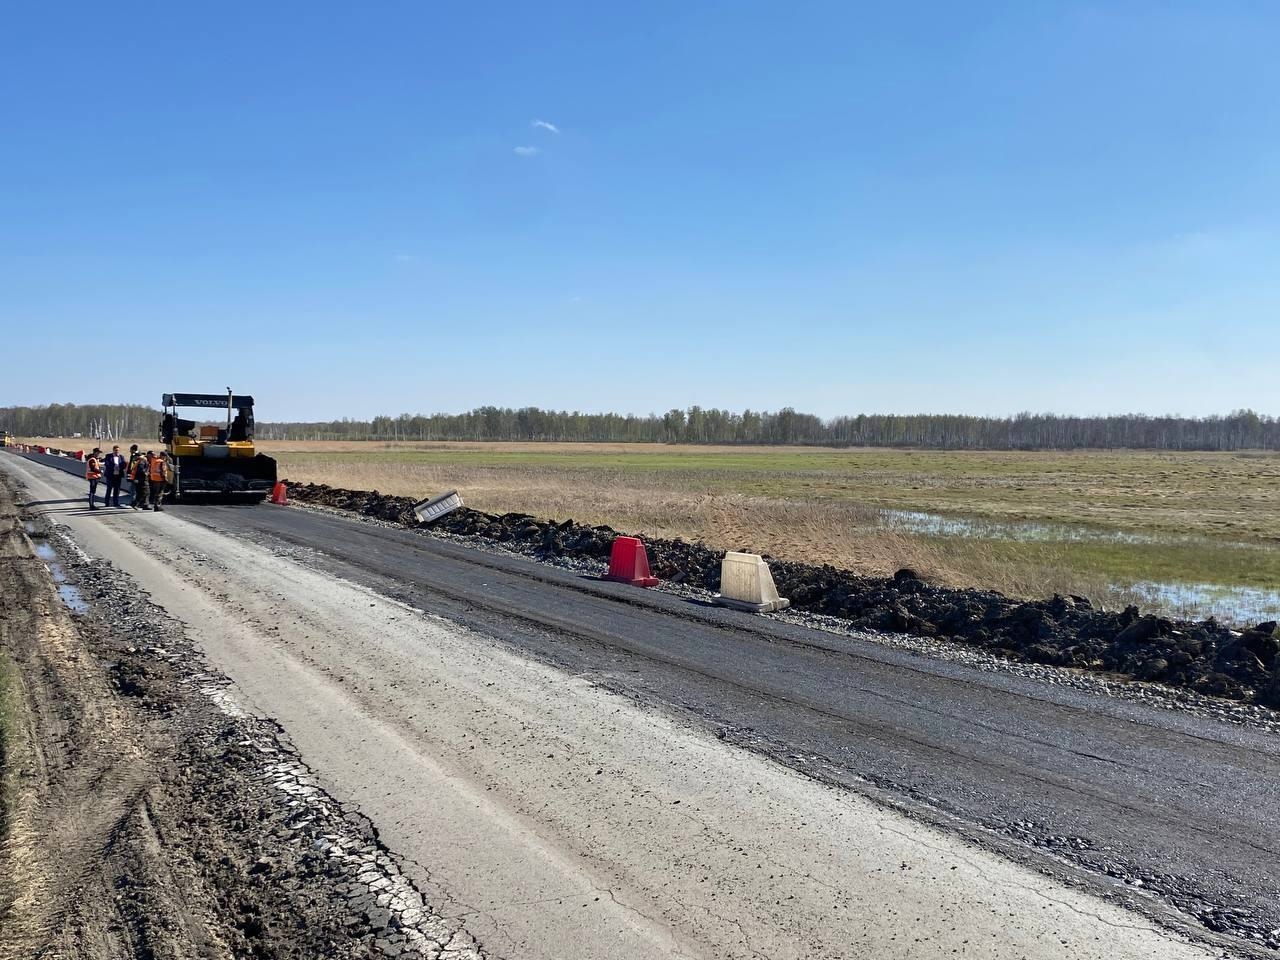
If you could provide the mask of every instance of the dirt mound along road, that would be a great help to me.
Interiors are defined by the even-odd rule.
[[[1045,601],[1018,601],[993,591],[965,590],[934,586],[905,569],[891,578],[865,577],[834,568],[773,559],[769,562],[780,593],[789,598],[793,609],[841,617],[855,627],[947,639],[1010,659],[1120,675],[1280,709],[1280,639],[1275,622],[1261,623],[1246,631],[1233,630],[1213,620],[1192,622],[1141,614],[1136,606],[1117,613],[1095,609],[1086,597],[1056,597]],[[534,556],[607,558],[617,530],[513,513],[494,515],[462,507],[430,525],[430,529],[508,544]],[[700,543],[657,539],[646,540],[654,574],[665,581],[718,591],[722,552]],[[290,497],[413,527],[418,526],[410,498],[286,481]]]
[[[86,615],[70,616],[33,545],[52,558],[43,530],[26,537],[9,488],[0,482],[0,644],[7,708],[0,773],[8,806],[0,820],[0,951],[2,960],[156,958],[362,958],[383,956],[477,958],[484,955],[456,921],[441,922],[399,872],[368,823],[328,798],[273,723],[244,716],[223,696],[226,680],[209,670],[177,625],[108,565],[64,548],[58,561],[88,603]]]

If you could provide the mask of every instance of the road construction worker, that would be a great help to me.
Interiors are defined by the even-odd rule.
[[[169,478],[169,467],[164,454],[157,455],[149,450],[147,454],[148,468],[148,477],[150,492],[150,502],[153,511],[159,512],[163,510],[161,503]]]
[[[146,455],[138,451],[138,447],[135,443],[130,449],[130,457],[127,469],[132,488],[132,509],[146,508],[149,489],[149,465]]]
[[[101,450],[95,447],[86,460],[86,471],[85,475],[89,485],[88,501],[90,510],[98,509],[95,501],[95,497],[98,484],[102,476],[101,462],[99,458]]]

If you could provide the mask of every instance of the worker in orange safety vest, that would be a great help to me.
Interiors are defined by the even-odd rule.
[[[161,503],[170,475],[170,469],[164,454],[157,455],[148,450],[147,455],[151,504],[153,511],[159,512],[163,510]]]
[[[96,510],[95,498],[97,487],[102,475],[100,456],[101,450],[95,447],[86,460],[86,471],[85,475],[89,485],[89,492],[88,497],[90,510]]]

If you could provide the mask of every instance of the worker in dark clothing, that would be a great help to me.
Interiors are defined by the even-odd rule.
[[[128,466],[128,474],[132,487],[132,499],[131,506],[134,510],[146,508],[149,490],[149,464],[146,456],[139,451],[135,443],[130,449],[130,458]]]
[[[107,505],[120,508],[120,492],[127,464],[117,444],[103,460],[103,476],[105,484],[105,490],[104,499]]]

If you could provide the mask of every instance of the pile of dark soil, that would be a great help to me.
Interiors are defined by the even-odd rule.
[[[942,638],[980,648],[1009,659],[1117,674],[1280,709],[1280,641],[1273,621],[1244,630],[1232,629],[1214,620],[1184,621],[1144,614],[1135,606],[1116,613],[1095,608],[1086,597],[1072,596],[1036,601],[1016,600],[994,591],[959,589],[930,584],[909,570],[901,570],[891,578],[866,577],[832,567],[770,559],[770,566],[781,595],[788,597],[794,609],[840,617],[860,628]],[[618,532],[608,527],[544,520],[517,513],[494,515],[463,507],[433,523],[430,529],[504,543],[538,557],[578,556],[605,559]],[[646,541],[654,574],[665,581],[718,591],[722,553],[701,543],[655,539]],[[289,482],[289,497],[416,527],[411,498]]]

